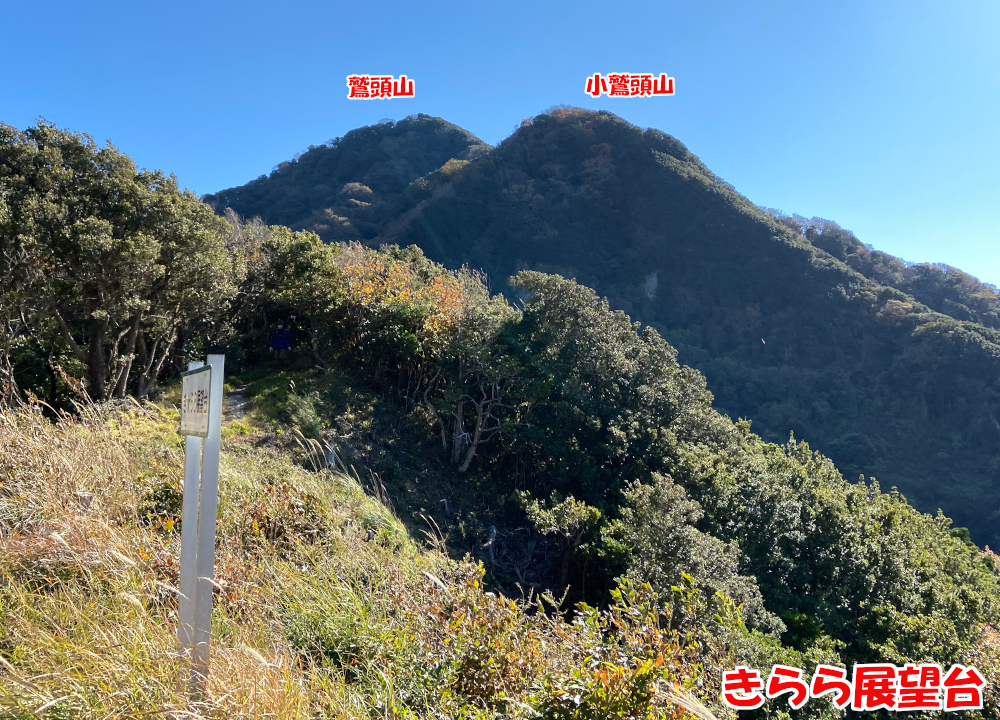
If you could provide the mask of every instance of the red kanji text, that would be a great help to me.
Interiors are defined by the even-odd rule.
[[[593,77],[588,78],[585,92],[595,97],[599,97],[603,93],[608,91],[607,84],[599,73],[595,73]]]
[[[627,73],[613,72],[604,77],[599,72],[587,78],[585,93],[595,98],[604,95],[623,98],[638,97],[671,96],[675,94],[674,83],[674,78],[667,76],[664,72],[660,74],[658,80],[652,73]]]
[[[944,678],[943,685],[945,690],[944,705],[944,711],[983,709],[982,689],[987,683],[975,668],[956,664],[951,667]]]
[[[370,80],[369,76],[355,76],[347,76],[347,82],[350,92],[347,98],[370,98],[369,89],[369,84]]]
[[[852,702],[852,710],[858,710],[871,711],[881,709],[895,710],[897,702],[897,667],[891,664],[855,664],[853,677],[854,695]]]
[[[899,670],[899,685],[897,711],[938,710],[942,709],[941,693],[942,673],[940,666],[933,664],[924,664],[917,666],[907,664]]]
[[[349,90],[348,99],[387,99],[401,97],[414,97],[414,79],[407,80],[406,75],[400,75],[398,81],[391,76],[349,75],[347,79],[347,85]]]
[[[674,78],[665,76],[662,72],[658,81],[654,79],[652,95],[665,95],[670,96],[674,95]]]

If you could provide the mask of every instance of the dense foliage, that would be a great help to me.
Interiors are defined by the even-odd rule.
[[[995,330],[1000,299],[991,288],[958,271],[927,265],[912,266],[868,248],[832,223],[774,216],[757,208],[714,175],[677,140],[657,130],[636,128],[611,114],[563,108],[533,118],[492,151],[468,162],[464,154],[413,181],[402,193],[373,190],[365,200],[378,209],[370,244],[419,245],[429,257],[450,267],[482,268],[501,292],[508,277],[526,269],[576,278],[637,320],[653,327],[678,350],[681,361],[705,373],[719,408],[732,417],[752,419],[756,431],[769,441],[784,443],[793,431],[832,458],[848,478],[876,477],[884,487],[898,487],[915,506],[929,513],[941,508],[981,544],[1000,545],[993,516],[1000,510],[1000,364],[1000,337]],[[244,203],[233,189],[217,195],[239,213],[328,232],[309,213],[337,212],[333,205],[299,206],[252,183],[255,200]],[[363,182],[367,168],[338,166],[336,183]],[[320,178],[301,175],[300,195]],[[364,133],[389,133],[384,125]]]
[[[750,633],[746,652],[768,658],[787,652],[803,663],[936,658],[943,662],[966,656],[1000,608],[997,568],[941,516],[920,515],[896,493],[883,494],[877,485],[844,482],[832,463],[802,443],[769,444],[715,411],[701,374],[677,364],[675,351],[651,328],[639,328],[587,288],[556,276],[525,271],[514,280],[514,290],[525,299],[519,312],[488,294],[480,279],[466,271],[449,272],[414,251],[330,245],[276,228],[265,245],[289,247],[301,244],[326,259],[300,266],[282,262],[281,299],[269,312],[283,312],[303,327],[320,327],[320,342],[308,354],[389,392],[431,440],[438,437],[438,463],[455,468],[455,481],[478,487],[478,513],[495,525],[485,552],[474,543],[463,548],[481,554],[495,583],[519,581],[539,588],[569,588],[570,597],[600,604],[620,576],[647,583],[660,594],[669,593],[688,575],[708,600],[701,620],[709,622],[718,597],[734,598]],[[312,268],[326,267],[326,302],[314,313]],[[477,439],[480,427],[494,431]]]
[[[81,367],[93,399],[148,394],[177,350],[194,331],[211,338],[211,326],[221,322],[239,279],[238,259],[226,252],[223,229],[225,224],[191,193],[179,191],[175,180],[158,172],[138,171],[132,160],[110,145],[101,149],[87,136],[63,131],[43,121],[23,132],[0,124],[0,274],[4,279],[1,313],[6,332],[0,355],[22,365],[22,383],[32,384],[42,365],[49,378],[48,399],[55,404],[58,392],[57,366]]]
[[[818,218],[807,219],[797,215],[788,215],[776,210],[766,209],[780,223],[800,234],[811,243],[875,282],[898,289],[934,310],[960,320],[973,322],[995,329],[1000,329],[1000,295],[995,287],[980,281],[956,268],[941,264],[909,263],[865,245],[850,232],[831,221]]]

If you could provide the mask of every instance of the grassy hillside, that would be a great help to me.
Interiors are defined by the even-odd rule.
[[[877,477],[884,487],[897,486],[918,508],[930,512],[941,508],[980,543],[1000,544],[993,516],[1000,511],[1000,384],[1000,337],[994,329],[998,300],[992,290],[959,273],[923,266],[913,268],[868,248],[832,226],[806,228],[762,212],[716,176],[675,139],[657,130],[633,127],[611,114],[565,109],[536,117],[489,153],[467,163],[460,157],[417,179],[378,209],[379,233],[369,243],[417,244],[432,258],[454,268],[464,264],[487,270],[496,289],[505,290],[506,278],[522,268],[557,273],[592,287],[634,318],[656,328],[680,352],[680,360],[705,372],[717,407],[734,417],[748,417],[764,439],[783,443],[792,432],[830,456],[848,477]],[[258,213],[326,232],[309,214],[323,210],[317,205],[290,212],[282,194],[256,194],[253,204],[240,202],[230,191],[211,198],[220,211],[227,204],[246,217]]]
[[[556,599],[514,601],[484,590],[481,568],[471,561],[453,562],[429,546],[414,542],[390,510],[348,474],[300,467],[308,458],[254,425],[254,415],[227,423],[224,429],[211,674],[206,700],[192,704],[177,691],[175,632],[183,451],[176,411],[165,406],[86,406],[80,416],[51,424],[36,408],[0,413],[0,714],[5,718],[206,717],[251,718],[569,717],[564,709],[582,707],[601,716],[690,717],[678,702],[710,718],[687,691],[697,680],[702,694],[710,697],[717,679],[694,662],[727,663],[727,652],[695,638],[694,628],[657,629],[657,601],[640,588],[623,593],[616,610],[586,614],[574,625],[552,611]]]

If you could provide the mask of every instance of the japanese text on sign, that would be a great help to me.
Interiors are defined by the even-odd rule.
[[[349,75],[347,79],[347,85],[349,90],[348,99],[385,99],[401,97],[414,97],[414,79],[407,80],[406,75],[400,75],[398,80],[394,80],[393,76]]]
[[[585,92],[594,97],[605,95],[612,97],[623,97],[627,98],[636,97],[673,96],[675,92],[674,87],[674,78],[661,73],[658,79],[653,74],[639,73],[610,73],[604,78],[600,73],[596,73],[587,79]]]
[[[982,709],[985,681],[975,667],[955,664],[945,674],[940,665],[928,664],[897,666],[890,664],[855,664],[850,680],[846,669],[818,664],[810,681],[804,679],[802,669],[775,664],[765,684],[760,671],[742,666],[723,673],[722,700],[728,707],[739,710],[749,710],[761,707],[766,700],[786,695],[789,708],[800,709],[809,699],[829,696],[838,710],[850,706],[853,711],[874,711],[883,709],[893,711],[941,710],[950,711]]]
[[[188,435],[207,437],[209,420],[209,404],[211,377],[211,366],[205,367],[182,374],[181,421],[181,434]]]

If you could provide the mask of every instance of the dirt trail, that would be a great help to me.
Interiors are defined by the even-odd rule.
[[[245,414],[247,409],[246,386],[233,389],[224,395],[223,416],[224,421],[229,421],[242,418]]]

